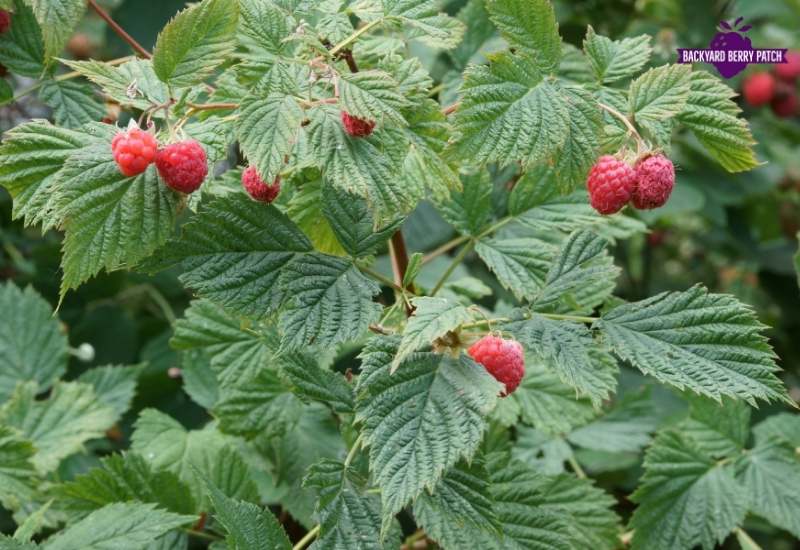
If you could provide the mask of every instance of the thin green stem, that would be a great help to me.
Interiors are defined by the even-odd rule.
[[[645,142],[629,118],[614,108],[601,102],[598,102],[598,106],[602,109],[606,111],[619,120],[625,125],[629,133],[637,140],[637,148],[640,152]]]
[[[414,543],[420,540],[425,538],[425,533],[423,529],[419,529],[413,533],[406,538],[404,542],[403,548],[409,549],[413,548]]]
[[[760,545],[753,540],[746,531],[745,531],[740,527],[736,527],[734,530],[741,547],[745,550],[761,550]]]
[[[463,329],[476,328],[482,326],[491,326],[492,324],[501,323],[499,324],[505,323],[510,321],[511,319],[504,317],[500,317],[502,318],[486,319],[469,323],[462,324],[461,327]]]
[[[356,440],[350,450],[345,460],[344,465],[345,470],[350,465],[352,461],[355,457],[363,441],[363,433],[361,433]]]
[[[572,469],[578,478],[583,479],[588,478],[585,472],[577,461],[573,456],[568,457],[568,461]]]
[[[359,265],[359,269],[365,274],[392,288],[397,291],[403,293],[408,292],[414,295],[417,295],[402,287],[387,277],[383,275],[378,272],[366,267],[360,266]]]
[[[448,252],[453,249],[469,240],[470,236],[460,236],[442,245],[436,249],[424,256],[422,262],[423,265],[431,261],[437,257]]]
[[[221,538],[212,534],[194,530],[192,529],[185,529],[184,531],[189,535],[197,538],[201,538],[207,540],[214,541],[221,540]]]
[[[349,36],[329,50],[329,54],[333,56],[348,46],[364,34],[370,31],[374,27],[383,22],[383,19],[379,18],[368,23],[354,32]]]
[[[475,239],[479,239],[487,236],[501,228],[515,219],[513,216],[507,216],[499,220],[494,224],[479,234]]]
[[[315,538],[318,534],[320,530],[320,525],[318,524],[305,535],[298,543],[293,546],[292,550],[301,550]]]
[[[443,274],[435,286],[431,293],[431,296],[435,296],[445,283],[449,277],[456,268],[463,260],[468,253],[473,249],[475,241],[471,240],[465,244],[465,245],[453,259],[453,260],[447,269]]]
[[[599,319],[594,317],[578,316],[562,314],[542,313],[536,313],[536,314],[552,319],[557,320],[561,320],[574,321],[583,323],[587,323],[591,324]]]

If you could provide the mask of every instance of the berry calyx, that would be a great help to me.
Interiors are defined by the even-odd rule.
[[[349,114],[349,113],[342,111],[341,114],[341,119],[346,133],[354,137],[365,137],[370,135],[374,129],[376,123],[373,121],[362,119]]]
[[[11,28],[12,17],[11,13],[4,9],[0,9],[0,35],[6,32]]]
[[[524,360],[524,352],[520,343],[514,340],[501,338],[497,336],[487,335],[476,342],[467,350],[468,354],[477,362],[484,366],[489,373],[499,382],[503,383],[506,389],[499,396],[504,397],[514,392],[519,385],[525,373]]]
[[[272,184],[267,184],[262,180],[254,166],[250,166],[242,172],[241,179],[243,186],[252,199],[260,202],[264,202],[268,204],[274,201],[280,192],[281,188],[280,181],[280,176],[276,177]]]
[[[800,51],[789,51],[786,56],[786,63],[774,65],[774,71],[777,77],[788,82],[794,82],[800,75]]]
[[[587,187],[589,192],[591,205],[602,215],[607,215],[615,213],[622,209],[629,201],[635,186],[635,172],[628,164],[609,155],[604,155],[599,158],[591,169],[587,178]]]
[[[188,194],[193,192],[200,187],[208,173],[207,156],[201,145],[196,140],[187,140],[169,145],[159,150],[155,160],[159,173],[169,187],[177,191]]]
[[[675,172],[673,163],[663,155],[653,155],[640,160],[636,165],[635,171],[636,177],[636,184],[632,196],[632,203],[636,209],[651,209],[663,206],[667,201],[673,189],[675,181]]]
[[[154,136],[148,132],[134,127],[126,131],[116,134],[112,140],[111,145],[113,156],[122,174],[129,177],[141,174],[156,158],[158,144]]]
[[[768,103],[774,98],[776,84],[774,78],[771,74],[764,72],[760,72],[749,76],[744,81],[742,85],[742,92],[745,99],[750,106],[760,106]]]
[[[776,86],[775,94],[770,104],[773,111],[776,115],[782,118],[788,118],[794,116],[798,111],[798,99],[797,94],[793,85],[780,81]]]

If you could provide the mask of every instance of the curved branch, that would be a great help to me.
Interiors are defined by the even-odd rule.
[[[145,58],[149,60],[153,56],[120,26],[104,9],[97,4],[96,0],[88,0],[88,4],[112,29],[119,36],[127,43],[138,53]]]

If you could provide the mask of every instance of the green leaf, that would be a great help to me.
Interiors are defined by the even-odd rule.
[[[23,219],[26,226],[42,223],[44,231],[61,223],[53,214],[58,178],[57,173],[72,154],[86,143],[85,133],[57,127],[45,121],[32,121],[18,126],[5,133],[0,148],[0,184],[6,188],[13,198],[13,219]]]
[[[477,253],[495,275],[502,286],[513,293],[518,300],[533,300],[543,285],[548,270],[556,251],[552,244],[533,238],[487,238],[479,240],[475,247]]]
[[[33,459],[36,452],[31,442],[23,438],[16,430],[4,425],[0,425],[0,502],[7,510],[16,510],[33,498],[33,488],[37,483],[37,473],[33,464]]]
[[[491,19],[498,28],[501,34],[514,47],[529,51],[535,54],[537,63],[545,72],[552,73],[558,66],[561,56],[562,45],[553,7],[549,0],[489,0],[486,6]]]
[[[247,330],[243,321],[232,316],[221,307],[208,300],[194,300],[185,312],[183,319],[179,319],[174,325],[175,333],[169,343],[177,350],[203,350],[210,356],[211,366],[218,378],[220,385],[236,384],[240,379],[252,376],[272,359],[272,353],[278,342],[271,342],[263,335],[257,331]]]
[[[410,38],[415,38],[431,47],[449,49],[457,46],[463,36],[465,27],[461,22],[440,12],[439,6],[440,2],[436,0],[382,0],[384,14],[389,18],[398,21]]]
[[[79,73],[92,82],[101,87],[105,95],[124,106],[144,110],[150,108],[154,104],[164,104],[170,95],[166,85],[157,78],[151,60],[133,59],[116,67],[105,63],[92,60],[85,61],[63,60],[61,61]]]
[[[340,100],[342,109],[348,113],[359,118],[379,122],[386,120],[397,125],[405,126],[407,123],[400,111],[407,105],[407,101],[398,89],[398,85],[391,75],[383,71],[374,69],[351,73],[340,74],[339,85]]]
[[[520,385],[511,397],[519,404],[522,421],[548,433],[568,433],[573,428],[584,424],[593,418],[595,413],[590,401],[585,398],[577,398],[574,389],[561,382],[557,374],[546,368],[542,362],[528,360],[526,364],[526,372]]]
[[[56,123],[62,126],[76,129],[88,123],[100,121],[106,114],[105,106],[95,95],[93,89],[87,84],[73,80],[60,80],[50,79],[43,82],[38,95],[42,101],[53,109],[53,117]]]
[[[733,99],[737,95],[730,87],[714,76],[705,71],[698,71],[691,74],[690,91],[683,111],[678,114],[677,120],[691,130],[712,157],[729,172],[739,172],[749,170],[759,165],[752,148],[756,144],[746,120],[739,117],[741,110]]]
[[[470,458],[478,447],[486,424],[484,417],[494,408],[501,385],[466,355],[462,355],[458,360],[429,352],[412,354],[394,373],[390,374],[392,360],[399,348],[399,339],[377,337],[370,341],[362,353],[362,373],[359,379],[359,398],[357,402],[357,419],[363,423],[366,442],[370,448],[370,464],[382,492],[384,523],[426,488],[432,489],[444,472],[461,458]]]
[[[304,114],[295,97],[278,93],[265,94],[257,88],[242,101],[236,129],[243,153],[255,168],[264,182],[271,182],[275,180],[294,146]]]
[[[591,93],[577,86],[562,86],[562,92],[563,96],[569,107],[570,114],[567,137],[560,151],[556,154],[554,163],[555,173],[561,191],[571,191],[584,185],[589,171],[598,154],[602,124],[602,114],[596,102]]]
[[[283,371],[294,387],[295,393],[302,397],[328,404],[339,414],[346,414],[354,412],[355,402],[353,389],[342,374],[321,367],[312,355],[295,353],[281,357]]]
[[[194,516],[181,515],[157,509],[154,504],[134,503],[114,503],[106,506],[92,513],[81,521],[68,527],[57,535],[47,540],[43,546],[44,550],[104,550],[112,548],[116,550],[139,550],[168,531],[196,520]]]
[[[180,280],[200,295],[219,303],[232,313],[260,319],[274,312],[284,300],[284,295],[277,283],[281,272],[299,253],[311,251],[311,244],[291,220],[274,207],[252,201],[245,194],[238,194],[216,198],[200,207],[198,214],[183,227],[182,238],[169,240],[167,245],[157,252],[153,262],[147,267],[161,269],[178,264],[182,271]]]
[[[18,382],[35,381],[42,390],[46,390],[66,371],[68,342],[57,318],[54,318],[51,306],[31,287],[21,290],[10,281],[0,285],[0,308],[4,313],[0,323],[0,403],[4,402],[13,392]]]
[[[261,0],[240,0],[239,41],[246,51],[243,55],[244,63],[258,65],[277,56],[292,47],[292,42],[285,40],[297,26],[295,18],[288,12],[292,10],[285,10],[277,2],[265,2]]]
[[[567,437],[570,443],[587,449],[612,453],[628,452],[637,453],[651,441],[650,434],[657,428],[659,421],[649,389],[645,391],[629,394],[617,403],[608,413],[585,425],[569,433]]]
[[[27,0],[41,28],[45,49],[44,53],[46,58],[54,57],[59,54],[76,27],[83,17],[86,10],[86,3],[82,0]],[[14,24],[18,23],[15,16]]]
[[[195,504],[188,487],[179,480],[176,474],[166,471],[154,471],[146,460],[137,454],[129,453],[124,455],[114,455],[101,459],[101,465],[56,488],[55,491],[59,498],[59,505],[73,512],[78,512],[83,515],[109,504],[120,502],[137,501],[154,504],[169,511],[182,514],[192,514],[195,510]]]
[[[499,54],[491,58],[490,66],[472,65],[466,70],[461,103],[454,116],[457,136],[452,149],[458,157],[475,163],[498,162],[504,164],[520,161],[525,165],[535,165],[551,159],[564,144],[570,132],[570,105],[558,86],[543,76],[531,55],[520,52]]]
[[[753,405],[758,398],[767,401],[788,399],[785,389],[774,373],[779,370],[774,361],[774,353],[762,332],[764,328],[750,308],[729,295],[709,294],[705,288],[698,285],[684,292],[666,292],[642,301],[618,306],[603,316],[594,326],[601,329],[608,343],[619,356],[644,372],[681,389],[686,388],[719,401],[723,395],[746,400]]]
[[[0,63],[13,73],[36,78],[40,77],[45,67],[45,61],[44,44],[42,36],[42,31],[30,7],[21,0],[14,0],[13,22],[9,30],[0,35]]]
[[[0,550],[36,550],[41,547],[32,542],[25,542],[16,540],[4,534],[0,534]]]
[[[235,0],[205,0],[182,11],[165,26],[158,37],[153,55],[153,65],[155,72],[162,81],[179,88],[191,86],[199,83],[212,74],[216,67],[228,60],[235,47],[234,37],[237,26],[239,3]]]
[[[142,367],[114,366],[104,366],[90,369],[81,374],[76,381],[91,384],[99,400],[115,410],[117,421],[129,409],[136,391],[137,379],[142,371]]]
[[[607,252],[607,241],[596,233],[588,230],[579,230],[574,232],[562,243],[559,251],[548,271],[543,285],[533,300],[534,307],[538,310],[564,310],[584,312],[590,312],[608,298],[616,285],[615,280],[620,271],[613,263],[613,259]]]
[[[367,256],[376,252],[390,237],[399,227],[403,220],[399,218],[376,230],[373,216],[364,199],[356,195],[351,194],[331,185],[325,185],[322,189],[322,212],[335,234],[338,241],[347,252],[355,257]]]
[[[102,437],[107,429],[113,425],[115,418],[115,412],[97,398],[91,385],[74,382],[59,382],[54,385],[48,398],[44,400],[36,400],[37,387],[35,383],[29,382],[20,385],[0,410],[0,422],[17,429],[35,445],[37,452],[33,459],[33,463],[40,472],[45,473],[55,470],[62,459],[82,449],[82,444],[91,439]]]
[[[566,550],[579,547],[572,544],[574,529],[561,510],[556,513],[543,506],[542,497],[538,493],[540,482],[536,475],[518,462],[502,466],[489,463],[492,472],[490,494],[494,502],[493,509],[501,524],[501,537],[485,535],[480,539],[481,547],[497,550]]]
[[[537,359],[557,374],[562,381],[576,390],[577,395],[589,397],[595,407],[599,407],[601,403],[609,397],[616,387],[617,366],[613,358],[595,342],[590,331],[585,325],[566,321],[554,320],[534,314],[530,319],[522,320],[503,325],[503,329],[511,332],[524,346],[528,352],[537,355]]]
[[[321,107],[313,110],[308,131],[309,144],[316,163],[322,169],[325,179],[342,190],[365,198],[374,216],[376,225],[390,223],[399,215],[410,211],[421,197],[421,192],[409,193],[399,176],[401,166],[397,159],[390,156],[384,151],[379,130],[368,138],[354,138],[346,134],[339,119],[339,111],[332,107]],[[392,143],[392,147],[399,147],[398,143]]]
[[[228,497],[210,481],[206,483],[215,512],[214,516],[224,527],[228,534],[227,539],[229,547],[238,550],[291,550],[292,545],[283,529],[275,517],[269,510],[265,510],[251,503],[239,501]]]
[[[403,332],[402,339],[392,362],[391,372],[395,371],[406,358],[414,352],[426,346],[430,346],[435,340],[458,328],[462,324],[472,321],[472,316],[466,307],[442,298],[424,297],[417,297],[412,299],[412,303],[415,309],[414,313],[409,319]]]
[[[451,193],[461,188],[461,182],[455,168],[443,160],[441,155],[452,133],[451,127],[436,101],[428,98],[415,105],[413,110],[406,109],[404,114],[409,123],[408,127],[403,129],[404,134],[410,143],[403,165],[403,176],[409,189],[416,189],[422,184],[434,200],[445,201]]]
[[[745,490],[750,499],[749,508],[751,512],[764,518],[774,525],[786,530],[796,537],[800,537],[800,516],[797,512],[800,508],[800,459],[795,449],[778,438],[769,438],[758,443],[755,448],[741,455],[737,463],[737,481],[743,484]]]
[[[311,466],[303,483],[303,487],[315,489],[319,496],[316,513],[319,517],[320,531],[318,539],[312,547],[316,550],[377,550],[395,548],[397,540],[381,542],[381,506],[379,497],[363,494],[364,481],[338,461],[326,459]]]
[[[33,513],[28,516],[17,528],[14,533],[14,539],[21,542],[29,542],[33,537],[42,527],[46,517],[46,515],[53,501],[50,500],[40,507]]]
[[[722,399],[722,407],[718,402],[699,396],[687,395],[690,404],[689,417],[679,424],[680,429],[683,434],[694,439],[695,443],[707,454],[716,458],[724,458],[738,453],[743,450],[749,436],[750,414],[750,409],[746,403],[726,398]]]
[[[223,386],[213,412],[219,420],[220,429],[227,433],[252,437],[261,433],[274,434],[283,433],[296,422],[300,414],[301,404],[275,370],[263,367],[253,377],[240,379],[236,384]]]
[[[478,235],[491,219],[492,215],[491,195],[492,191],[492,184],[487,170],[482,170],[473,174],[463,175],[461,179],[462,187],[461,191],[454,191],[448,196],[437,202],[437,206],[443,217],[461,233],[474,236]]]
[[[632,542],[633,550],[671,550],[677,548],[691,548],[699,545],[708,550],[723,542],[730,532],[743,521],[747,511],[748,496],[746,490],[735,480],[731,465],[719,465],[691,441],[674,431],[660,433],[646,455],[644,463],[645,472],[640,485],[631,498],[639,504],[630,523],[635,532]]]
[[[124,176],[115,162],[106,136],[98,136],[91,140],[91,144],[73,153],[57,176],[59,189],[58,212],[64,219],[65,236],[63,246],[61,295],[75,288],[104,269],[110,271],[134,265],[149,255],[173,233],[176,211],[179,201],[178,195],[160,182],[154,166],[132,179]]]
[[[474,546],[476,540],[487,534],[499,536],[501,526],[495,514],[493,501],[490,491],[489,475],[482,460],[475,460],[470,464],[461,462],[449,470],[430,492],[423,492],[414,503],[413,509],[414,517],[427,536],[437,542],[444,548],[468,548]]]
[[[208,498],[203,482],[209,481],[215,484],[228,496],[248,500],[255,498],[256,491],[249,468],[235,449],[235,442],[213,429],[187,431],[174,419],[153,409],[144,409],[136,422],[134,432],[131,438],[131,450],[145,458],[156,471],[167,470],[174,473],[191,488],[196,503],[202,507]]]
[[[535,482],[541,503],[538,507],[543,511],[548,511],[568,519],[574,548],[593,548],[605,550],[614,550],[619,547],[619,518],[611,508],[616,504],[614,499],[601,489],[595,487],[592,481],[565,474],[553,476],[538,476]],[[532,476],[523,474],[521,481],[527,482],[527,478]]]
[[[770,438],[775,437],[782,439],[795,447],[800,447],[800,416],[786,412],[770,415],[768,418],[762,421],[753,428],[753,432],[755,439],[757,445]]]
[[[637,123],[643,126],[652,132],[660,122],[668,120],[678,115],[684,108],[689,96],[691,80],[691,65],[674,64],[652,68],[632,82],[629,91],[629,113]]]
[[[596,33],[590,25],[583,43],[583,48],[595,77],[602,83],[612,83],[637,74],[649,61],[652,51],[650,43],[651,37],[647,34],[615,41]]]
[[[312,347],[325,348],[339,343],[357,339],[365,332],[370,324],[378,321],[382,307],[371,299],[380,291],[380,287],[362,274],[351,261],[317,253],[312,253],[299,257],[285,268],[282,275],[281,282],[288,297],[286,305],[281,313],[279,322],[282,333],[281,344],[282,349],[294,349]]]
[[[219,397],[219,382],[216,374],[211,367],[211,359],[202,350],[194,349],[181,353],[181,377],[183,381],[183,389],[193,401],[205,409],[212,409]]]

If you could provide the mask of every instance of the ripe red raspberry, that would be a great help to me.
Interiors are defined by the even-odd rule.
[[[208,169],[206,153],[198,142],[193,139],[172,144],[159,150],[155,160],[159,173],[169,187],[177,191],[188,194],[198,189],[207,175]]]
[[[742,84],[742,92],[745,99],[751,106],[760,106],[769,103],[773,98],[775,91],[775,79],[771,74],[764,72],[760,72],[747,77]]]
[[[132,128],[126,131],[116,134],[112,140],[111,145],[113,156],[122,174],[129,177],[141,174],[155,160],[158,147],[157,141],[153,135],[138,128]]]
[[[778,78],[788,82],[794,82],[800,75],[800,51],[789,51],[787,55],[786,63],[782,64],[778,64],[774,66],[774,71]]]
[[[632,195],[632,203],[638,209],[651,209],[661,207],[667,202],[675,183],[675,172],[673,163],[663,155],[652,155],[638,162],[635,169],[636,179],[636,185]]]
[[[249,166],[242,174],[241,178],[243,186],[247,192],[254,200],[267,203],[273,202],[280,192],[281,188],[280,181],[280,176],[276,177],[271,185],[264,182],[260,177],[254,166]]]
[[[7,32],[11,26],[12,18],[11,13],[6,10],[0,9],[0,34]]]
[[[489,373],[498,381],[505,385],[506,390],[500,393],[501,398],[514,392],[519,385],[525,373],[524,358],[524,352],[520,342],[491,335],[486,335],[468,348],[468,354],[477,362],[484,366]]]
[[[780,81],[776,86],[775,93],[770,105],[774,113],[781,118],[788,118],[794,116],[798,111],[798,99],[796,91],[793,85]]]
[[[375,122],[359,118],[342,111],[341,114],[341,119],[346,133],[354,137],[365,137],[371,134],[375,126]]]
[[[590,171],[587,180],[587,187],[589,192],[591,204],[600,214],[606,215],[615,213],[622,209],[630,199],[635,185],[635,172],[628,164],[609,155],[604,155],[599,158]]]

